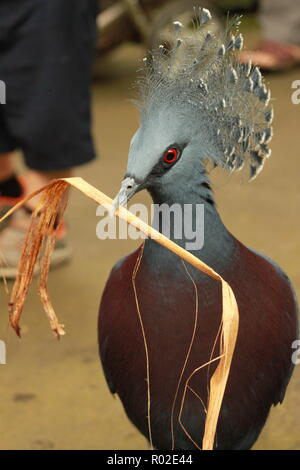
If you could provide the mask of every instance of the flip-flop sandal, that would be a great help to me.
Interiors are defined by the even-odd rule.
[[[3,278],[10,279],[15,279],[17,275],[20,255],[26,234],[29,226],[32,210],[24,204],[20,209],[19,209],[9,218],[9,222],[6,226],[0,233],[0,282]],[[67,235],[65,223],[63,221],[57,229],[55,234],[56,238],[55,246],[51,258],[51,268],[56,267],[70,260],[72,256],[72,248],[70,245]],[[39,274],[40,270],[39,262],[35,267],[34,271],[34,275]]]

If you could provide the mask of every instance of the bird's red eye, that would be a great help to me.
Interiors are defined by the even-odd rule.
[[[165,163],[169,164],[173,163],[177,160],[178,156],[178,150],[175,148],[170,148],[172,149],[168,149],[165,153],[163,159]]]

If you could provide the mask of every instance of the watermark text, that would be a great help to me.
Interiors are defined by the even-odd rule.
[[[6,85],[4,81],[0,80],[0,104],[4,105],[5,103],[6,105]]]
[[[133,204],[130,208],[130,212],[148,225],[152,225],[152,227],[168,238],[177,241],[182,240],[186,250],[193,251],[202,249],[204,245],[204,204],[175,204],[171,205],[165,204],[152,204],[150,210],[144,204]],[[102,206],[98,206],[95,214],[101,218],[96,227],[96,232],[97,238],[101,240],[110,239],[130,239],[134,240],[147,238],[147,235],[138,227],[132,225],[119,218],[112,217],[108,210]]]
[[[4,341],[0,340],[0,365],[5,365],[6,363],[6,345]]]
[[[291,98],[292,103],[297,105],[300,104],[300,80],[294,80],[291,87],[296,90],[292,93]]]
[[[294,353],[292,355],[292,361],[294,365],[299,365],[300,363],[300,339],[296,339],[292,344],[292,349],[295,349]]]

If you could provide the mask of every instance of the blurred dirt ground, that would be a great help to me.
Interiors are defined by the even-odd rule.
[[[2,284],[1,295],[0,338],[7,342],[7,365],[0,365],[0,449],[148,449],[148,444],[128,421],[117,398],[110,396],[98,360],[96,329],[98,304],[105,281],[111,268],[119,258],[138,245],[136,241],[99,241],[96,237],[96,206],[80,194],[73,191],[68,211],[70,237],[74,250],[74,257],[71,263],[52,272],[50,276],[50,292],[57,312],[68,334],[58,343],[52,335],[33,284],[22,319],[23,337],[20,341],[7,326],[7,298]],[[267,254],[279,263],[289,275],[299,294],[300,290],[299,243],[299,180],[300,170],[299,127],[300,107],[291,103],[291,83],[300,77],[300,69],[268,77],[271,85],[276,115],[272,157],[257,180],[248,185],[246,175],[226,176],[217,175],[213,180],[219,209],[227,226],[242,242]],[[120,49],[102,63],[99,73],[101,79],[93,85],[94,131],[99,157],[93,164],[78,170],[78,174],[111,196],[116,193],[125,168],[128,147],[131,136],[137,125],[137,112],[127,98],[131,96],[130,87],[143,51],[136,46],[127,46]],[[300,449],[300,364],[296,369],[283,406],[274,408],[255,449]],[[135,200],[149,201],[147,194],[139,194]]]

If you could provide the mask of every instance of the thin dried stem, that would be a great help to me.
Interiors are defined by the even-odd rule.
[[[152,435],[151,422],[151,399],[150,376],[150,369],[149,352],[148,347],[145,330],[140,309],[137,293],[136,284],[136,278],[142,259],[144,248],[144,242],[141,248],[133,271],[132,278],[132,282],[134,291],[135,301],[139,319],[142,332],[143,339],[145,351],[146,363],[146,372],[147,394],[147,416],[149,439],[151,449],[153,449]]]
[[[172,406],[171,415],[171,428],[172,448],[173,451],[175,446],[174,427],[174,416],[175,406],[179,390],[183,375],[185,371],[188,360],[191,352],[195,337],[197,327],[198,323],[198,313],[199,307],[198,309],[199,304],[198,293],[197,287],[191,275],[188,270],[184,261],[182,260],[186,273],[193,285],[195,292],[195,316],[193,330],[190,342],[184,363],[181,372],[178,382],[173,402]]]

